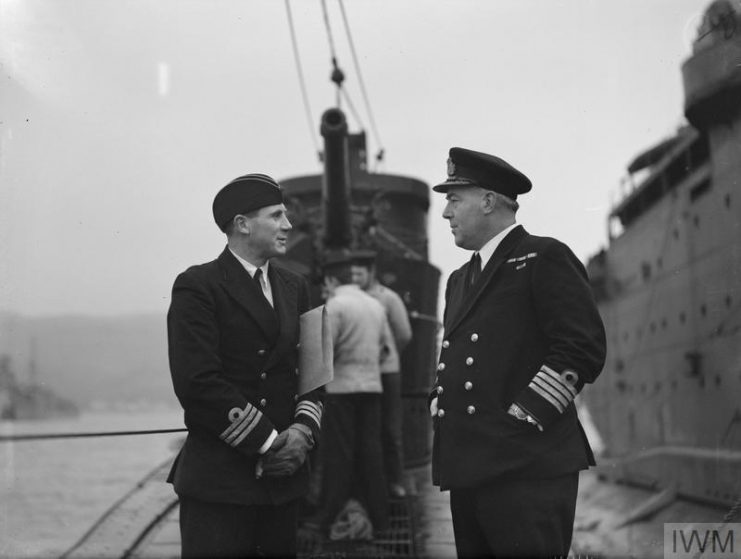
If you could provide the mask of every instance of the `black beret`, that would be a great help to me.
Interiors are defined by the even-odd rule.
[[[377,256],[376,252],[372,250],[363,249],[359,249],[351,252],[351,263],[354,265],[370,265],[374,264]]]
[[[505,161],[498,157],[488,154],[458,147],[454,147],[449,150],[447,166],[448,177],[446,181],[433,187],[433,191],[445,193],[452,186],[478,186],[485,189],[494,191],[514,199],[520,194],[530,191],[532,187],[531,181],[523,174]]]
[[[324,261],[325,266],[347,265],[373,263],[377,255],[375,251],[363,249],[357,249],[341,248],[339,249],[328,250],[325,254]]]
[[[342,248],[338,249],[328,250],[324,255],[324,263],[323,265],[324,273],[335,273],[339,270],[348,270],[352,265],[367,266],[374,265],[377,254],[371,250]]]
[[[227,224],[238,214],[245,214],[266,206],[284,203],[281,186],[268,175],[253,173],[236,178],[221,189],[215,196],[212,208],[215,221],[221,230],[225,231]]]

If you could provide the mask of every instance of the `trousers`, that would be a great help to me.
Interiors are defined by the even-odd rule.
[[[476,557],[551,557],[568,555],[572,537],[578,484],[578,472],[550,479],[500,480],[478,487],[451,490],[450,500],[456,548],[459,558]]]
[[[286,504],[276,505],[243,505],[207,502],[180,496],[180,515],[181,549],[183,559],[207,558],[240,558],[260,556],[271,557],[295,557],[297,552],[296,536],[297,526],[298,501],[292,501]]]
[[[402,417],[401,382],[401,373],[385,373],[381,375],[383,389],[381,406],[382,410],[381,436],[386,478],[389,483],[402,485],[403,480],[403,469],[404,465],[403,446]]]
[[[352,494],[354,488],[362,490],[362,495],[357,495],[365,506],[375,530],[385,530],[388,526],[388,501],[381,447],[380,393],[350,393],[346,394],[327,394],[325,398],[321,444],[323,467],[323,482],[324,500],[320,508],[319,523],[326,530]]]

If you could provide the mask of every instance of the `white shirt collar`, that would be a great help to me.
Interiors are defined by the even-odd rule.
[[[274,301],[271,284],[268,280],[268,275],[269,261],[266,260],[265,264],[258,268],[262,269],[262,276],[260,279],[260,283],[264,294],[270,305],[274,307]],[[230,251],[245,269],[251,277],[254,277],[258,267],[236,254],[230,247]]]
[[[481,268],[483,271],[491,257],[501,242],[507,235],[507,234],[519,224],[514,223],[493,237],[478,251],[481,258]]]
[[[235,257],[242,265],[252,278],[255,274],[258,267],[255,265],[244,259],[237,254],[230,248],[229,249],[230,251]],[[270,262],[266,260],[265,264],[259,268],[262,268],[264,278],[268,278],[267,277],[269,263]]]

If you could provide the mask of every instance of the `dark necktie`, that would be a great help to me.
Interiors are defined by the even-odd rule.
[[[261,294],[267,299],[267,298],[263,289],[262,283],[261,279],[263,275],[263,271],[261,268],[257,268],[256,271],[252,277],[252,278],[257,285],[260,290]]]
[[[475,285],[481,273],[481,258],[478,252],[475,252],[472,256],[469,265],[469,285],[471,286]]]
[[[263,289],[261,278],[263,277],[263,271],[261,268],[257,268],[256,272],[252,277],[259,289],[264,299],[271,309],[275,310],[274,304],[268,299],[267,294]]]

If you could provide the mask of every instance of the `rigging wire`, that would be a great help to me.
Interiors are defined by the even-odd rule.
[[[333,63],[336,67],[336,51],[330,23],[326,4],[326,0],[322,0],[321,2],[323,14],[323,17],[329,43],[330,53]]]
[[[348,92],[343,86],[345,76],[338,63],[337,52],[326,0],[321,0],[323,20],[327,36],[332,66],[331,80],[336,86],[336,107],[341,108],[343,99],[360,128],[365,129],[359,113],[351,99]],[[372,134],[379,147],[375,159],[378,164],[383,161],[385,151],[377,127],[362,74],[347,16],[342,0],[338,0],[350,50],[357,73],[365,109],[368,114]],[[313,120],[309,106],[308,97],[302,70],[290,5],[290,0],[285,0],[294,54],[307,118],[311,132],[312,141],[321,161],[322,154],[313,131]]]
[[[339,90],[340,93],[343,97],[348,107],[354,118],[358,122],[360,129],[364,128],[358,112],[357,111],[345,87],[340,87]]]
[[[336,106],[341,109],[342,91],[342,86],[345,76],[338,64],[334,39],[331,28],[329,16],[326,3],[326,0],[321,1],[324,22],[329,45],[332,66],[331,81],[336,84],[337,88],[336,95]]]
[[[294,24],[290,4],[290,0],[285,0],[288,21],[295,63],[296,64],[300,87],[311,140],[320,162],[322,156],[318,141],[314,129],[314,120],[311,111],[303,72],[298,49]]]
[[[362,75],[348,20],[345,10],[343,0],[338,0],[352,57],[354,65],[356,69],[358,80],[366,109],[368,115],[372,133],[379,148],[376,157],[377,161],[382,161],[384,152],[383,145],[376,125],[374,116],[371,107]]]
[[[358,58],[344,5],[343,0],[338,1],[350,49],[366,111],[370,122],[371,132],[378,147],[375,158],[376,164],[383,161],[385,152],[376,123],[365,84],[362,75]],[[328,40],[333,69],[331,79],[337,86],[337,107],[341,108],[341,100],[345,100],[353,116],[361,129],[365,128],[357,110],[352,103],[347,90],[343,88],[344,75],[338,64],[334,37],[332,32],[326,0],[321,1],[324,23]]]

